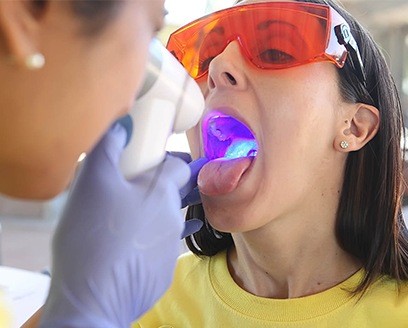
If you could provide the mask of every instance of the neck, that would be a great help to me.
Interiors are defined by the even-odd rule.
[[[257,230],[244,233],[233,234],[235,248],[231,249],[228,255],[228,264],[232,276],[240,287],[255,295],[272,298],[294,298],[314,294],[330,288],[345,280],[361,267],[357,260],[340,248],[334,235],[334,218],[326,226],[321,222],[326,222],[320,218],[307,219],[298,217],[284,220],[273,220],[269,225]]]

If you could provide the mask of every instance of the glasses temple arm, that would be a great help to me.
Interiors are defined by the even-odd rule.
[[[350,31],[350,27],[345,24],[342,24],[335,26],[335,33],[340,44],[344,45],[350,56],[351,63],[353,67],[356,74],[362,83],[366,86],[366,76],[364,70],[364,66],[361,57],[359,49],[356,41]]]

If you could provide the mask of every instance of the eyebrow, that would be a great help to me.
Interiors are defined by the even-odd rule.
[[[270,25],[277,24],[284,24],[291,27],[295,29],[298,29],[297,26],[294,25],[287,22],[282,21],[278,20],[269,20],[262,22],[257,25],[257,29],[259,30],[263,30],[267,29]]]
[[[299,28],[295,25],[288,22],[283,21],[279,20],[274,20],[270,19],[272,20],[267,20],[258,24],[256,28],[258,29],[256,30],[266,30],[272,25],[276,24],[283,25],[294,30],[298,38],[296,39],[298,40],[308,47],[309,43],[305,40],[304,35],[301,34]]]
[[[209,33],[210,34],[214,33],[217,34],[221,35],[225,34],[225,30],[224,27],[220,26],[217,26],[212,29],[211,30]]]

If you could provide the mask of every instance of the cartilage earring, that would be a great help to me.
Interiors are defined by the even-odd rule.
[[[347,149],[349,145],[347,141],[344,140],[340,142],[340,147],[343,149]]]
[[[45,58],[43,54],[39,53],[33,53],[35,54],[28,55],[25,59],[24,64],[25,62],[25,67],[30,70],[36,70],[40,69],[44,66],[45,62]]]

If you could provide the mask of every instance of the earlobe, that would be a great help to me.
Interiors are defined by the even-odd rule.
[[[374,138],[379,129],[380,117],[379,110],[374,106],[358,103],[360,104],[355,104],[354,110],[352,112],[352,118],[343,122],[348,125],[343,128],[340,134],[336,137],[335,144],[335,148],[343,152],[356,151],[364,147],[368,142]]]
[[[28,67],[27,63],[33,62],[29,60],[39,53],[38,44],[38,19],[34,12],[30,9],[31,1],[17,0],[11,1],[0,1],[0,31],[7,58],[10,61],[15,65],[22,66],[32,69],[34,67]]]

